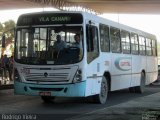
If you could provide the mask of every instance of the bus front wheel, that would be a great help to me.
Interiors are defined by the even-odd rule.
[[[98,94],[93,96],[93,98],[96,103],[105,104],[107,99],[108,93],[108,89],[109,91],[108,86],[108,77],[107,80],[105,76],[103,76],[102,79],[100,93]]]

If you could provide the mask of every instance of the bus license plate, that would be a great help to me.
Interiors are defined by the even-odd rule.
[[[39,95],[42,96],[51,96],[51,92],[39,92]]]

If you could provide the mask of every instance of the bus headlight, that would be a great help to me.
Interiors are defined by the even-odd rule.
[[[20,76],[17,69],[14,69],[14,80],[18,82],[21,82]]]
[[[82,81],[82,71],[81,70],[77,70],[77,71],[73,80],[73,83],[80,82]]]

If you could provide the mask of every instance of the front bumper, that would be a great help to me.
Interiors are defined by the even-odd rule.
[[[52,85],[36,84],[32,84],[19,82],[15,81],[14,84],[14,90],[15,94],[24,95],[28,95],[39,96],[39,93],[42,92],[50,92],[51,94],[51,96],[55,96],[70,97],[84,97],[85,95],[86,82],[85,81],[78,83],[73,84],[57,85]]]

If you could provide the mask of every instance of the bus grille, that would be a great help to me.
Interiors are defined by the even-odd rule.
[[[71,79],[72,77],[70,73],[74,71],[71,70],[71,68],[65,69],[67,68],[63,69],[51,69],[45,70],[40,68],[38,71],[36,67],[36,69],[31,68],[33,69],[30,69],[30,73],[24,76],[26,81],[31,82],[52,82],[61,83],[59,82],[68,83]]]
[[[66,73],[62,74],[64,73],[54,74],[51,73],[50,75],[49,73],[47,77],[44,76],[44,74],[35,74],[27,75],[26,78],[27,81],[32,81],[47,82],[68,82],[68,74]]]

